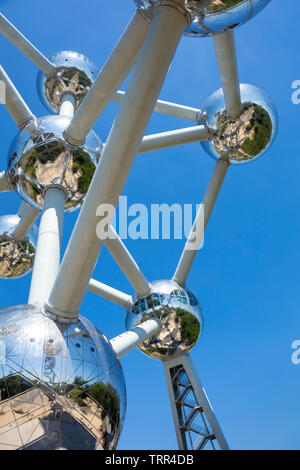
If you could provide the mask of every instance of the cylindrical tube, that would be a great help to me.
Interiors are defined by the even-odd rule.
[[[100,282],[93,279],[90,279],[88,286],[88,290],[96,294],[125,308],[126,308],[132,304],[132,297],[120,291]]]
[[[38,209],[25,205],[28,206],[23,209],[20,216],[20,212],[19,210],[20,220],[12,235],[14,239],[18,240],[22,240],[26,235],[28,232],[32,227],[39,216],[40,215],[40,211]]]
[[[202,240],[208,222],[220,190],[228,169],[229,165],[228,161],[219,159],[216,164],[213,173],[206,191],[201,205],[199,209],[194,222],[175,272],[173,279],[175,281],[182,285],[185,284],[194,260]],[[197,242],[193,244],[193,249],[191,249],[191,245],[195,238],[196,233],[197,235]]]
[[[72,118],[74,114],[75,100],[74,96],[71,93],[67,93],[63,95],[59,112],[60,115]]]
[[[199,122],[201,118],[201,109],[191,107],[171,102],[161,100],[157,100],[154,110],[155,112],[166,115],[183,119],[194,122]],[[125,95],[124,91],[119,90],[112,96],[112,101],[115,102],[121,103]]]
[[[9,113],[17,125],[19,129],[21,129],[32,120],[34,119],[34,116],[21,96],[2,67],[0,65],[0,81],[4,82],[5,88],[5,102],[3,103]]]
[[[189,143],[197,142],[202,141],[207,141],[209,136],[208,130],[205,126],[199,125],[197,126],[181,129],[150,135],[144,137],[138,150],[139,154],[148,152],[172,147]]]
[[[117,263],[131,284],[134,288],[138,295],[142,297],[148,295],[151,291],[151,284],[147,280],[135,261],[132,257],[128,250],[112,226],[110,228],[111,238],[106,238],[105,243],[106,247],[114,258]]]
[[[227,110],[231,116],[235,117],[239,115],[241,111],[241,103],[240,88],[237,63],[235,43],[234,35],[234,31],[227,31],[225,32],[218,33],[213,36],[213,41],[220,75],[225,101]]]
[[[120,85],[128,75],[135,63],[147,33],[149,25],[138,11],[137,11],[112,53],[100,72],[95,82],[92,86],[87,95],[79,107],[74,117],[65,132],[65,137],[68,142],[73,145],[81,145],[85,140],[88,133],[111,99],[111,98]]]
[[[55,72],[55,66],[39,51],[32,45],[28,39],[23,36],[23,34],[14,27],[3,14],[0,13],[0,33],[16,47],[36,65],[40,69],[44,72],[47,76]]]
[[[161,328],[161,324],[159,320],[153,318],[146,321],[142,323],[137,327],[127,331],[120,335],[110,340],[110,343],[115,353],[119,358],[129,352],[148,338],[156,334]]]
[[[64,213],[65,200],[66,196],[64,190],[58,187],[49,187],[45,193],[43,210],[40,223],[38,238],[30,290],[28,303],[43,306],[53,285],[53,283],[58,272],[60,263],[60,251]]]
[[[97,216],[98,207],[109,204],[116,207],[120,195],[124,187],[139,146],[150,118],[172,59],[183,31],[186,27],[187,23],[186,17],[176,9],[168,6],[160,5],[156,10],[146,39],[129,84],[126,96],[121,105],[95,173],[62,262],[60,270],[47,303],[48,309],[59,315],[76,318],[90,278],[104,241],[97,237],[96,230],[99,220]],[[107,224],[111,223],[114,213],[107,218]]]

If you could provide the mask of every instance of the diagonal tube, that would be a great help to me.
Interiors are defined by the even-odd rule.
[[[30,206],[23,202],[21,205],[20,209],[18,214],[20,218],[20,220],[14,231],[12,235],[14,239],[18,240],[22,240],[34,224],[40,214],[39,210]]]
[[[125,308],[129,307],[133,302],[131,296],[109,286],[98,281],[94,279],[90,279],[88,286],[88,290],[93,293],[100,296],[121,306]]]
[[[158,4],[146,39],[129,84],[126,95],[120,107],[92,181],[64,256],[61,267],[46,305],[49,310],[61,316],[76,318],[103,243],[101,239],[97,237],[96,228],[99,221],[96,214],[99,207],[108,204],[116,207],[119,197],[123,190],[136,154],[148,123],[178,44],[182,34],[187,25],[187,17],[175,7]],[[107,224],[111,223],[114,213],[107,218]]]
[[[0,33],[17,48],[26,56],[41,70],[48,76],[55,72],[55,67],[38,49],[34,47],[31,43],[19,30],[14,27],[4,15],[0,13]]]
[[[158,333],[161,328],[161,324],[159,319],[152,318],[139,324],[139,326],[127,331],[116,337],[111,339],[110,343],[115,353],[119,358],[132,350],[137,346],[143,342],[148,338]]]
[[[161,100],[157,100],[157,102],[154,108],[155,112],[166,115],[183,119],[197,123],[201,120],[201,111],[200,109],[178,104],[176,103]],[[112,101],[115,102],[121,103],[125,95],[124,91],[119,90],[112,96]]]
[[[4,82],[5,96],[4,105],[14,121],[17,125],[20,130],[27,125],[30,121],[34,119],[34,116],[21,96],[6,73],[0,64],[0,81]]]
[[[97,78],[83,101],[76,112],[74,117],[65,132],[65,139],[72,145],[80,145],[85,142],[86,136],[111,99],[112,96],[130,72],[135,63],[146,36],[150,24],[143,18],[141,14],[137,11],[114,49],[111,55],[99,73]]]
[[[197,214],[183,251],[175,272],[173,279],[181,285],[185,285],[188,276],[198,250],[204,235],[205,230],[220,190],[229,166],[229,162],[220,158],[216,163],[212,176]],[[193,249],[190,249],[191,244],[194,239],[197,232],[198,246],[194,246]]]
[[[241,102],[240,89],[235,42],[234,31],[228,31],[224,32],[218,33],[213,36],[213,42],[219,70],[224,96],[227,110],[232,117],[237,117],[241,111]]]
[[[121,239],[116,232],[112,226],[110,226],[110,237],[106,238],[105,245],[131,284],[134,288],[138,295],[142,297],[148,295],[151,291],[151,284],[147,280]]]

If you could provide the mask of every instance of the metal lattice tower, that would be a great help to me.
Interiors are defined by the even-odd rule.
[[[35,117],[0,65],[1,89],[5,90],[5,106],[20,130],[10,149],[8,167],[0,175],[0,191],[17,191],[22,200],[18,214],[0,218],[0,278],[17,278],[33,269],[28,304],[0,311],[1,362],[0,367],[0,410],[2,418],[0,429],[0,449],[116,449],[124,418],[126,405],[125,382],[119,358],[137,346],[147,355],[163,362],[179,449],[228,449],[228,445],[189,355],[201,334],[203,321],[202,308],[195,294],[188,289],[186,282],[222,184],[230,166],[254,160],[268,150],[276,135],[277,125],[276,111],[266,94],[256,87],[239,83],[234,34],[233,29],[249,20],[268,4],[270,0],[195,0],[136,0],[138,9],[100,72],[88,58],[76,52],[57,52],[48,59],[0,13],[0,32],[39,68],[38,83],[40,96],[51,115]],[[216,159],[216,164],[201,205],[171,280],[149,282],[112,226],[114,212],[137,154],[184,144],[199,141],[206,152]],[[160,100],[159,95],[182,34],[197,37],[212,36],[222,84],[222,88],[212,95],[200,109]],[[109,342],[101,331],[80,315],[80,306],[87,289],[126,309],[126,331]],[[119,291],[90,277],[104,243],[134,288],[134,296]],[[191,121],[194,126],[145,136],[145,131],[153,111]],[[118,101],[120,106],[106,143],[102,143],[92,127],[110,101]],[[64,213],[81,209],[62,262],[60,258]],[[126,93],[118,89],[133,69]],[[99,229],[99,218],[104,218],[103,206],[109,214]],[[41,216],[37,240],[35,222]]]

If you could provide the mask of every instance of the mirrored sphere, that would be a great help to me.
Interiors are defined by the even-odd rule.
[[[236,27],[247,22],[267,6],[271,0],[185,0],[185,6],[191,17],[191,23],[185,31],[185,35],[190,36],[208,36],[218,32],[234,29]],[[134,0],[136,4],[146,18],[150,20],[152,16],[153,5],[160,0]]]
[[[0,311],[0,450],[14,449],[33,450],[110,450],[116,447],[124,419],[126,404],[126,395],[124,378],[122,368],[107,339],[100,330],[83,316],[75,323],[61,323],[48,316],[36,307],[29,305],[21,305]]]
[[[32,206],[40,209],[43,205],[43,191],[48,185],[58,184],[64,187],[68,194],[65,206],[65,211],[70,211],[79,207],[87,191],[96,167],[97,162],[100,157],[102,146],[101,141],[93,131],[89,132],[84,145],[77,147],[72,147],[68,145],[63,136],[63,132],[70,122],[70,118],[58,115],[50,115],[31,123],[19,133],[12,143],[9,154],[8,168],[15,180],[17,190],[22,198]]]
[[[37,238],[37,227],[35,226],[31,229],[23,240],[18,241],[13,238],[13,233],[20,220],[19,215],[6,215],[4,216],[0,216],[0,278],[7,279],[15,279],[21,277],[30,272],[33,266],[36,248]]]
[[[276,110],[272,102],[266,94],[260,89],[251,85],[245,84],[241,84],[240,88],[241,92],[242,112],[238,118],[231,118],[226,109],[224,97],[222,89],[218,90],[207,100],[202,109],[203,116],[202,123],[208,127],[210,134],[210,141],[200,143],[208,154],[217,159],[221,157],[226,158],[233,164],[239,164],[254,160],[267,151],[271,145],[277,133],[278,122],[278,118]]]
[[[56,113],[59,112],[62,96],[67,93],[71,93],[75,99],[75,109],[77,109],[97,77],[98,69],[89,59],[80,53],[68,51],[62,51],[52,55],[49,59],[56,67],[55,73],[49,76],[45,76],[41,70],[38,74],[37,83],[38,92],[41,100],[49,111]]]
[[[174,281],[170,280],[160,280],[152,283],[152,293],[146,297],[133,296],[133,305],[126,310],[126,328],[128,329],[136,327],[142,322],[152,317],[159,318],[162,324],[162,328],[158,334],[149,338],[139,346],[140,350],[147,355],[155,359],[163,360],[175,355],[184,353],[192,349],[199,337],[202,330],[203,322],[203,317],[202,308],[196,296],[186,287],[182,287]]]

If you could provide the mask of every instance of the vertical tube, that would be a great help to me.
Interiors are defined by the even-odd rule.
[[[206,191],[201,205],[196,216],[194,223],[189,235],[174,275],[172,279],[182,285],[185,284],[194,260],[202,240],[208,222],[226,174],[229,166],[229,162],[220,158],[216,164],[210,181]],[[198,245],[191,250],[190,248],[191,242],[194,238],[197,232]]]
[[[31,283],[28,303],[42,306],[45,302],[48,296],[59,269],[60,259],[60,250],[64,215],[65,195],[65,191],[58,187],[49,187],[45,193],[43,210],[40,223],[35,259]]]
[[[65,93],[62,98],[61,103],[59,114],[67,117],[72,118],[74,115],[75,101],[74,95],[70,93]]]
[[[103,243],[97,236],[96,229],[98,223],[97,212],[99,205],[108,204],[116,207],[120,195],[124,187],[136,154],[148,123],[181,36],[187,25],[186,16],[176,8],[160,4],[156,10],[145,42],[129,84],[128,89],[111,130],[101,159],[98,165],[80,213],[47,304],[49,310],[61,315],[76,318]],[[114,215],[112,212],[108,218],[107,223],[111,222]]]
[[[115,92],[130,72],[135,63],[146,36],[149,27],[149,23],[143,19],[142,15],[137,11],[113,51],[109,58],[98,75],[96,80],[76,112],[74,118],[65,132],[65,138],[70,144],[77,145],[84,143],[86,136],[111,99]]]
[[[241,103],[240,88],[235,44],[234,31],[228,31],[224,32],[218,33],[213,36],[213,41],[220,75],[225,101],[227,110],[232,117],[237,117],[241,111]]]

